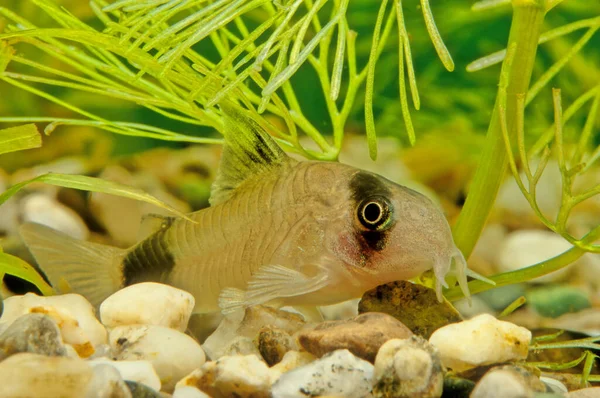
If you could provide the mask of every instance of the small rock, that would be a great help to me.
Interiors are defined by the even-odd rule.
[[[162,391],[171,392],[177,381],[193,370],[203,365],[205,361],[205,355],[199,344],[190,337],[176,330],[160,326],[144,325],[117,326],[110,333],[109,340],[116,360],[147,360],[152,364],[162,384]]]
[[[500,367],[494,368],[487,372],[476,385],[470,397],[471,398],[524,398],[533,397],[535,392],[546,392],[545,387],[541,381],[536,377],[523,368],[508,365]]]
[[[264,306],[257,305],[248,308],[243,312],[237,312],[228,316],[223,319],[216,330],[206,340],[202,346],[206,354],[211,360],[215,360],[226,354],[227,349],[233,339],[237,336],[249,337],[252,341],[256,339],[259,332],[263,327],[269,325],[282,330],[292,335],[306,324],[300,315]]]
[[[187,325],[195,304],[194,298],[190,293],[164,284],[148,282],[131,285],[118,291],[104,300],[100,307],[100,317],[103,324],[110,329],[117,326],[138,324],[164,326],[185,332]]]
[[[28,353],[19,353],[11,356],[0,363],[0,396],[4,398],[37,398],[42,397],[81,398],[82,392],[86,391],[93,374],[92,368],[83,360],[64,357],[51,357],[43,355]]]
[[[292,351],[288,351],[283,357],[281,361],[275,365],[270,368],[272,372],[272,384],[283,374],[289,371],[308,364],[312,362],[317,359],[315,356],[307,352]]]
[[[107,358],[98,358],[88,361],[92,366],[103,365],[110,365],[116,368],[119,372],[122,378],[127,381],[131,381],[143,384],[155,390],[160,391],[161,387],[161,383],[159,378],[151,363],[148,361],[114,361]]]
[[[270,396],[270,388],[272,377],[270,369],[254,355],[248,355],[246,356],[225,356],[216,361],[207,362],[201,368],[196,370],[177,383],[176,391],[184,387],[194,387],[215,398],[239,397],[240,398],[258,398]]]
[[[93,367],[93,375],[88,386],[86,398],[104,397],[117,398],[132,398],[132,394],[115,367],[106,364],[102,364]]]
[[[509,234],[502,244],[499,253],[497,261],[497,272],[508,272],[517,270],[529,266],[556,256],[571,248],[573,246],[559,235],[551,231],[539,230],[518,230]],[[534,282],[542,283],[557,282],[565,279],[568,275],[570,270],[576,262],[562,269],[532,280]]]
[[[310,396],[321,396],[325,395],[340,396],[348,398],[361,398],[367,396],[371,390],[373,374],[373,364],[356,357],[346,349],[332,352],[309,364],[283,374],[272,386],[272,397],[303,398]]]
[[[298,348],[296,342],[288,333],[281,329],[270,326],[264,326],[259,332],[257,340],[258,349],[262,357],[270,367],[280,362],[287,352]]]
[[[399,321],[390,315],[379,313],[365,313],[352,319],[339,321],[328,321],[317,325],[314,329],[302,330],[297,334],[298,341],[305,350],[319,357],[329,352],[339,349],[347,349],[360,358],[373,362],[380,347],[388,340],[408,338],[414,334]]]
[[[51,356],[66,356],[66,350],[61,337],[58,327],[52,319],[47,316],[40,314],[28,314],[20,317],[11,324],[0,336],[0,360],[17,353],[22,352],[28,352]]]
[[[129,380],[125,380],[125,383],[131,393],[132,398],[161,398],[165,397],[158,391],[144,384]]]
[[[96,319],[94,308],[83,296],[76,294],[69,294],[45,297],[30,293],[23,295],[11,296],[5,300],[5,308],[0,322],[10,324],[20,316],[30,313],[45,314],[54,320],[59,327],[63,341],[67,344],[72,345],[80,356],[86,358],[93,354],[96,348],[107,343],[107,332],[103,325]]]
[[[529,290],[526,296],[528,304],[532,306],[536,312],[545,317],[556,318],[564,314],[577,312],[591,307],[591,303],[588,294],[577,287],[556,285],[554,286],[544,286]]]
[[[439,350],[443,365],[458,372],[479,366],[526,358],[531,337],[531,331],[508,322],[500,321],[488,314],[482,314],[472,319],[443,327],[434,332],[428,341]]]
[[[600,387],[592,387],[590,388],[586,388],[573,391],[572,391],[567,394],[567,398],[595,398],[600,397]]]
[[[43,193],[35,193],[27,196],[21,200],[23,222],[31,222],[45,225],[68,235],[76,239],[85,240],[89,237],[89,231],[85,223],[75,211]]]
[[[373,384],[373,396],[377,398],[393,397],[398,398],[439,398],[442,394],[444,379],[444,371],[437,350],[421,337],[415,336],[408,339],[393,339],[382,345],[375,360],[375,370]]]
[[[427,338],[438,328],[461,320],[460,315],[447,300],[440,304],[436,296],[435,290],[406,281],[398,281],[379,286],[365,293],[359,303],[359,313],[374,312],[380,312],[388,314],[397,319],[415,334]]]

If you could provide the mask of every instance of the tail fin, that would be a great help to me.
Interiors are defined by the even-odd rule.
[[[119,289],[122,283],[121,265],[126,250],[104,245],[78,240],[43,225],[31,223],[27,223],[21,226],[20,231],[22,237],[29,249],[55,289],[61,293],[73,292],[85,296],[96,308],[107,297]]]

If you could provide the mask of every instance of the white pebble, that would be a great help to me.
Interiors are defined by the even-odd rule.
[[[371,390],[373,374],[373,365],[366,361],[356,357],[345,349],[334,351],[311,363],[283,374],[272,387],[272,393],[273,397],[302,398],[308,396],[325,395],[342,396],[348,398],[361,398],[367,396]]]
[[[64,357],[52,357],[29,353],[19,353],[11,356],[0,363],[0,397],[7,398],[31,398],[48,397],[81,398],[82,392],[86,391],[93,376],[92,368],[83,360]]]
[[[497,267],[499,272],[508,272],[520,269],[554,257],[571,248],[573,246],[563,238],[555,233],[550,231],[538,230],[519,230],[509,234],[504,240],[499,250],[497,262]],[[557,282],[566,278],[574,263],[562,269],[532,280],[535,282],[542,283]]]
[[[138,324],[163,326],[185,332],[187,325],[195,304],[194,296],[187,292],[165,284],[146,282],[132,285],[118,291],[107,298],[100,306],[100,317],[103,324],[110,329],[117,326]]]
[[[82,240],[86,240],[89,235],[89,231],[85,223],[79,215],[73,210],[45,194],[39,193],[35,193],[23,198],[21,203],[23,207],[23,221],[42,224],[64,233],[74,238]]]
[[[105,327],[95,318],[95,311],[91,304],[81,295],[71,294],[44,297],[32,293],[28,293],[24,295],[12,296],[4,300],[4,310],[0,322],[9,324],[22,315],[30,313],[40,313],[50,316],[58,325],[64,342],[73,346],[81,357],[87,357],[93,354],[96,348],[107,343],[107,333]]]
[[[531,331],[508,322],[500,321],[488,314],[483,314],[469,320],[445,326],[435,331],[428,341],[437,348],[439,352],[444,365],[456,371],[463,371],[474,367],[514,360],[525,359],[528,353],[528,349],[531,338]]]
[[[205,355],[199,344],[193,339],[185,334],[173,329],[159,326],[145,325],[116,326],[110,333],[109,341],[117,360],[147,360],[152,364],[161,381],[163,391],[172,391],[176,382],[195,369],[203,365],[205,361]]]
[[[99,358],[88,361],[92,366],[105,365],[111,365],[118,371],[123,379],[143,384],[159,392],[161,388],[161,383],[159,378],[151,363],[148,361],[114,361],[107,358]]]

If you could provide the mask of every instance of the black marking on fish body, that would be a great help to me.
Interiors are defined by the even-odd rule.
[[[166,234],[170,227],[173,220],[164,224],[159,230],[137,245],[125,257],[123,261],[123,273],[124,287],[137,283],[150,281],[159,282],[163,282],[172,270],[175,264],[175,260],[173,255],[169,249],[166,239]]]
[[[350,181],[349,185],[351,192],[351,196],[355,203],[357,204],[370,197],[375,196],[391,197],[391,192],[384,182],[382,178],[371,173],[360,171],[355,174]]]
[[[370,251],[381,251],[385,248],[387,244],[388,236],[387,231],[361,231],[359,240],[363,253],[367,253]]]

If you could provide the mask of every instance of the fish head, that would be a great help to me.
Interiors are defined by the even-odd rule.
[[[441,209],[427,197],[409,188],[397,184],[377,174],[355,169],[347,169],[347,178],[338,178],[338,189],[345,191],[344,200],[345,206],[337,222],[332,222],[328,232],[328,248],[344,265],[346,271],[353,276],[353,282],[366,290],[388,282],[411,279],[432,268],[436,277],[436,293],[441,301],[441,287],[446,285],[445,278],[454,259],[456,265],[459,282],[466,285],[465,269],[466,263],[461,253],[455,246],[449,225]]]

